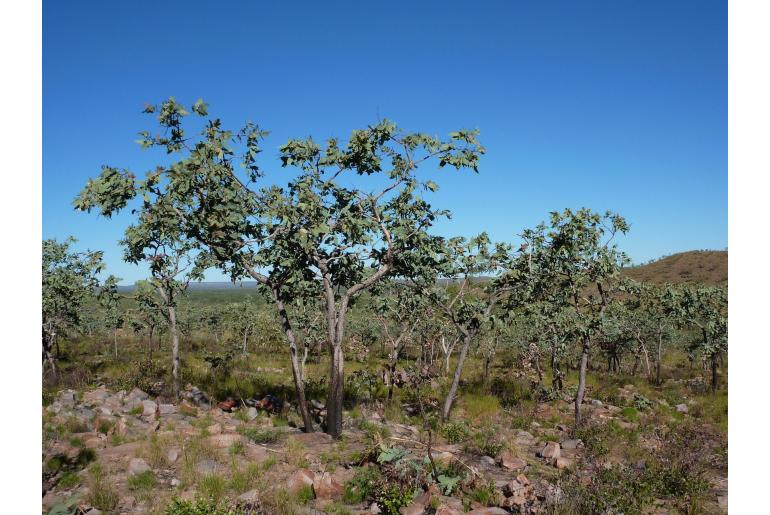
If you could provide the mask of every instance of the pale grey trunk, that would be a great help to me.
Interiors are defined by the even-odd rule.
[[[453,377],[451,385],[443,406],[442,413],[442,420],[444,421],[448,420],[457,391],[465,359],[466,359],[471,341],[471,334],[466,334],[463,338],[463,343]]]
[[[575,399],[575,426],[579,427],[581,423],[581,407],[584,397],[585,392],[586,374],[589,348],[587,343],[584,343],[580,362],[578,386]]]
[[[659,334],[657,348],[656,376],[656,384],[661,385],[661,380],[662,346],[662,334]]]
[[[177,326],[176,314],[174,306],[168,306],[169,324],[169,328],[172,340],[172,369],[173,387],[174,395],[178,397],[179,391],[179,368],[180,364],[179,351],[179,342]]]

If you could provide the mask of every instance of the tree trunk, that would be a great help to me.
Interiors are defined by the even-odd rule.
[[[291,365],[298,405],[298,410],[303,420],[304,428],[304,432],[314,432],[312,420],[307,404],[304,387],[304,358],[303,361],[303,369],[300,369],[297,353],[296,339],[293,331],[283,302],[274,290],[274,297],[281,321],[283,330],[289,344]]]
[[[581,404],[582,404],[585,392],[586,372],[588,361],[588,353],[589,349],[588,344],[584,342],[581,356],[579,372],[579,380],[575,400],[575,428],[579,427],[581,424]]]
[[[471,341],[471,334],[466,334],[463,339],[463,343],[450,388],[444,403],[442,411],[442,421],[447,421],[456,395],[463,367],[469,348]],[[447,367],[448,365],[449,354],[447,354]]]
[[[331,349],[330,372],[330,381],[328,397],[326,406],[327,412],[327,427],[326,432],[334,438],[339,438],[342,434],[342,415],[343,399],[344,377],[344,361],[341,343],[334,342]]]
[[[179,354],[179,341],[175,308],[174,306],[168,306],[169,324],[169,329],[171,333],[172,341],[172,369],[173,387],[174,395],[178,397],[179,391],[179,367],[180,363]]]
[[[117,335],[117,328],[113,328],[113,337],[114,351],[115,357],[116,359],[118,358],[118,354]]]
[[[715,352],[711,357],[711,389],[712,393],[715,393],[718,387],[718,377],[717,373],[718,363],[718,356]]]

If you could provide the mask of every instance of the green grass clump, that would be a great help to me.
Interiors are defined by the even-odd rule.
[[[165,515],[246,515],[243,510],[222,505],[222,503],[209,499],[205,499],[199,498],[194,501],[188,501],[174,498],[166,508]]]
[[[454,423],[450,422],[442,425],[440,429],[440,434],[448,443],[452,444],[461,443],[470,438],[470,432],[466,424],[458,422]]]
[[[347,504],[357,504],[372,499],[383,480],[382,474],[378,468],[373,466],[359,468],[352,479],[346,483],[343,497],[343,501]]]
[[[314,497],[313,489],[311,485],[305,485],[297,492],[296,497],[297,502],[301,505],[305,505],[312,501]]]
[[[252,441],[256,443],[261,443],[261,444],[277,442],[280,438],[280,432],[272,429],[266,428],[244,427],[242,426],[238,428],[238,432]]]
[[[241,441],[235,441],[228,449],[228,453],[231,455],[243,455],[245,452],[245,444]]]
[[[199,480],[198,487],[199,491],[204,497],[212,499],[218,502],[222,500],[227,490],[227,481],[221,475],[215,474],[209,474],[211,475],[206,475]]]
[[[152,498],[152,491],[157,483],[156,477],[152,471],[149,470],[130,476],[127,481],[127,485],[129,490],[136,493],[139,498],[143,500],[148,500]]]
[[[87,500],[92,506],[103,511],[110,511],[114,510],[118,502],[118,494],[114,488],[107,479],[101,466],[98,462],[90,467],[88,475],[88,482],[89,492]]]
[[[80,484],[80,478],[77,473],[70,471],[65,471],[61,476],[57,484],[58,488],[65,488],[63,489],[71,488]]]

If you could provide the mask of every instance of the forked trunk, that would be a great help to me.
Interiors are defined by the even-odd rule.
[[[463,343],[453,377],[450,389],[445,400],[442,411],[442,420],[444,421],[448,420],[457,391],[463,367],[469,348],[471,342],[471,338],[470,334],[466,334],[463,339]],[[448,364],[448,353],[447,355],[447,366]]]

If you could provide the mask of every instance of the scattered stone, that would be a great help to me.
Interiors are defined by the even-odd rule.
[[[137,399],[141,401],[144,400],[148,399],[149,395],[147,393],[136,387],[135,388],[131,390],[127,397],[129,399]]]
[[[256,489],[252,489],[238,496],[237,501],[239,503],[253,503],[257,502],[259,498],[259,494]]]
[[[180,480],[176,478],[172,478],[170,482],[170,483],[172,487],[176,487],[180,485],[181,483],[181,481]]]
[[[593,399],[591,402],[591,405],[599,407],[603,406],[603,402],[597,399]]]
[[[545,446],[541,452],[542,457],[548,460],[557,460],[561,455],[560,444],[556,442],[548,441]]]
[[[677,404],[675,408],[677,412],[687,414],[689,411],[687,404],[681,403],[683,404]]]
[[[558,469],[566,469],[571,467],[572,465],[572,460],[562,457],[560,457],[555,460],[555,467]]]
[[[208,459],[202,460],[196,465],[197,472],[203,475],[210,475],[218,473],[220,469],[220,466],[215,460]]]
[[[214,447],[219,448],[228,448],[232,445],[237,442],[244,442],[245,439],[242,435],[233,433],[226,434],[216,434],[211,436],[207,438],[207,442]]]
[[[502,508],[498,507],[483,507],[474,509],[466,513],[466,515],[508,515],[508,511]]]
[[[401,515],[421,515],[425,514],[425,506],[416,502],[409,505],[410,506],[403,507],[398,510]]]
[[[307,469],[299,469],[290,476],[287,482],[287,491],[293,495],[297,495],[305,486],[313,486],[315,477],[315,474],[311,471]]]
[[[58,397],[58,402],[62,405],[71,407],[75,405],[76,399],[76,393],[72,390],[64,390],[59,392]]]
[[[158,409],[160,415],[168,415],[176,413],[178,410],[177,406],[173,404],[159,404]]]
[[[143,409],[142,416],[147,417],[154,416],[158,407],[156,402],[149,400],[143,400],[142,403]]]
[[[323,500],[337,500],[341,499],[344,492],[344,486],[338,482],[328,473],[323,473],[314,477],[313,484],[313,488],[316,498]]]
[[[484,464],[491,466],[495,466],[496,462],[494,458],[485,455],[480,457],[480,461]]]
[[[310,433],[300,433],[292,436],[292,438],[303,443],[308,447],[321,444],[330,444],[333,440],[331,436],[325,433],[319,432],[314,432]]]
[[[381,512],[381,510],[376,502],[373,502],[370,507],[369,509],[369,513],[373,515],[379,515]]]
[[[102,403],[109,397],[109,393],[106,388],[102,386],[97,389],[86,392],[83,396],[83,403],[89,405],[94,406]]]
[[[172,448],[168,450],[167,455],[167,459],[168,463],[172,464],[176,462],[179,457],[181,451],[177,448]]]
[[[249,407],[246,411],[246,418],[250,421],[254,420],[258,416],[258,412],[256,408],[254,407]]]
[[[565,450],[574,450],[580,447],[583,447],[583,442],[579,439],[569,439],[561,442],[561,448]]]
[[[151,470],[149,466],[145,460],[141,458],[134,458],[130,460],[128,471],[129,475],[139,474],[143,472]]]
[[[524,469],[528,465],[523,459],[513,456],[509,451],[505,451],[500,455],[499,462],[502,468],[509,470],[516,471]]]
[[[207,432],[211,435],[217,435],[221,433],[222,429],[220,424],[215,423],[211,425],[206,428]]]

